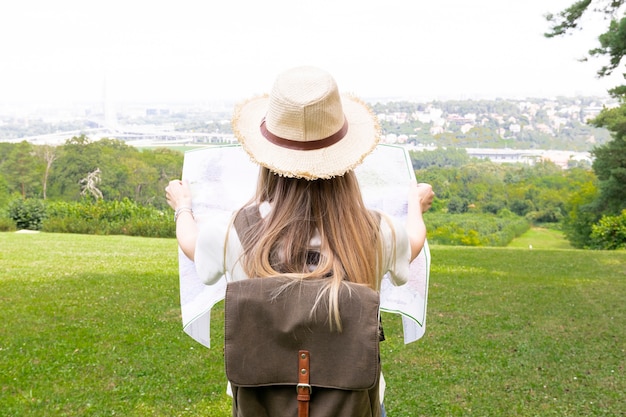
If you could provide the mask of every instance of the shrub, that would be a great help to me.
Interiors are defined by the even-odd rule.
[[[142,206],[127,199],[117,201],[108,201],[100,200],[93,202],[86,200],[79,202],[51,202],[47,204],[47,217],[43,225],[43,230],[49,232],[114,235],[128,235],[150,237],[175,237],[175,226],[170,217],[166,215],[161,211],[151,207]]]
[[[507,246],[514,238],[523,234],[530,226],[526,219],[514,215],[507,210],[502,210],[502,215],[496,215],[473,213],[458,214],[426,212],[425,219],[428,230],[427,238],[431,243],[447,245],[478,246]]]
[[[14,221],[10,218],[8,216],[6,213],[0,213],[0,232],[14,231],[16,228]]]
[[[626,210],[623,210],[620,216],[603,216],[598,223],[592,226],[591,240],[593,248],[602,249],[607,249],[611,250],[616,249],[626,249]]]
[[[8,217],[13,220],[17,229],[37,230],[41,230],[42,224],[46,214],[45,211],[45,207],[42,201],[37,199],[23,199],[19,198],[10,202],[8,208]]]

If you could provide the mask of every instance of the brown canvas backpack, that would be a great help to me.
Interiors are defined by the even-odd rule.
[[[379,294],[365,285],[344,281],[339,292],[339,308],[342,330],[331,329],[326,295],[314,309],[315,301],[319,292],[327,283],[326,279],[296,280],[280,277],[256,278],[228,283],[225,300],[225,358],[226,374],[233,390],[233,417],[379,417],[381,413],[379,394],[380,362],[379,355]],[[237,232],[253,224],[250,218],[234,220]]]

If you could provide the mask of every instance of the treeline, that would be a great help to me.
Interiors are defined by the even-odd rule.
[[[532,166],[521,164],[498,164],[469,157],[464,149],[438,149],[431,151],[418,151],[410,153],[418,181],[431,183],[436,191],[438,209],[451,214],[469,213],[512,214],[525,218],[534,223],[559,224],[567,215],[571,196],[581,188],[594,183],[595,175],[591,170],[580,168],[564,170],[550,161],[541,161]]]
[[[0,230],[29,229],[59,232],[103,234],[124,234],[165,237],[174,237],[174,229],[170,211],[164,196],[164,188],[171,179],[180,178],[184,154],[163,148],[141,151],[118,140],[104,139],[93,143],[81,136],[69,139],[62,147],[38,146],[25,142],[14,144],[0,143]],[[615,238],[615,223],[620,224],[620,219],[607,218],[600,222],[579,221],[590,197],[597,194],[598,181],[593,171],[579,167],[563,170],[551,162],[543,161],[532,166],[499,164],[470,158],[464,149],[438,149],[431,151],[412,151],[410,155],[418,181],[431,183],[437,194],[433,207],[426,215],[430,242],[442,244],[504,246],[534,224],[563,229],[574,246],[583,248],[618,248],[620,240]]]
[[[183,159],[181,153],[164,148],[141,151],[118,140],[107,139],[91,142],[84,136],[70,138],[63,146],[34,145],[25,141],[16,144],[0,143],[0,207],[6,206],[9,202],[17,197],[24,199],[32,198],[46,200],[79,201],[87,197],[100,198],[106,200],[119,200],[128,199],[142,205],[151,206],[158,209],[165,209],[167,205],[164,195],[164,189],[170,179],[181,177]]]
[[[595,172],[608,176],[604,171],[609,171],[604,153],[615,156],[621,154],[614,151],[618,140],[609,142],[608,148],[597,148],[593,170],[578,166],[563,170],[550,161],[542,161],[532,166],[517,164],[499,164],[470,158],[463,149],[439,149],[432,151],[410,152],[418,181],[431,183],[437,194],[434,210],[426,215],[429,222],[429,239],[441,243],[494,245],[495,241],[501,240],[510,241],[512,229],[517,236],[522,227],[514,219],[524,219],[530,224],[537,224],[562,230],[573,247],[591,249],[626,249],[626,214],[623,185],[616,181],[606,181]],[[486,215],[509,220],[506,227]]]
[[[497,164],[493,162],[470,158],[464,149],[439,149],[435,150],[410,153],[418,181],[431,183],[437,196],[433,209],[425,215],[429,230],[429,240],[434,243],[479,246],[503,246],[526,231],[533,224],[560,229],[569,210],[568,206],[572,195],[580,186],[595,181],[593,172],[580,168],[565,171],[551,162],[545,161],[532,166],[524,165]]]
[[[118,140],[104,139],[92,143],[84,136],[70,138],[63,146],[37,146],[24,141],[16,144],[0,143],[0,230],[27,229],[66,233],[101,234],[120,234],[155,237],[174,237],[175,230],[164,194],[164,189],[170,180],[181,176],[183,160],[182,153],[163,148],[141,151]]]

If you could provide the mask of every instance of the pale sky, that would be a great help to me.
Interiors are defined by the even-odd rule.
[[[575,0],[228,0],[218,1],[104,0],[23,0],[5,2],[0,11],[0,105],[15,101],[65,103],[102,100],[106,78],[107,93],[113,101],[237,100],[269,91],[276,74],[295,65],[315,65],[332,72],[341,89],[365,98],[449,99],[542,97],[606,94],[606,90],[622,81],[616,78],[600,80],[595,75],[603,61],[578,62],[585,52],[594,46],[603,22],[589,23],[583,32],[559,40],[542,37],[549,27],[543,16],[546,12],[558,12]]]

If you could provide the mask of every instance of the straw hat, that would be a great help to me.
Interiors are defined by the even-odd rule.
[[[276,79],[270,95],[250,99],[235,108],[232,124],[235,135],[253,161],[282,176],[309,179],[324,179],[342,175],[356,167],[375,147],[379,140],[380,130],[376,117],[365,103],[350,95],[340,95],[335,80],[325,71],[312,67],[298,67],[281,73]]]

